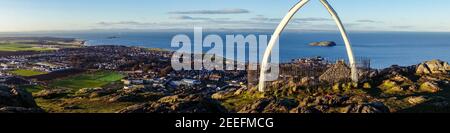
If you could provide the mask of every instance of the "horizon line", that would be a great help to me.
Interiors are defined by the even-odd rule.
[[[154,29],[141,29],[123,28],[119,28],[117,29],[86,29],[64,30],[41,30],[19,31],[0,31],[0,34],[4,34],[25,33],[31,33],[42,32],[47,33],[68,32],[121,32],[139,32],[143,31],[152,32],[158,31],[156,32],[165,32],[184,31],[182,32],[189,31],[193,31],[193,28],[176,28]],[[384,32],[389,32],[410,33],[450,33],[450,31],[422,31],[416,30],[418,31],[406,30],[349,30],[350,34],[352,32],[365,32],[369,33]],[[256,32],[271,32],[275,31],[272,29],[256,28],[205,28],[202,30],[209,31],[245,31],[252,30]],[[303,29],[286,29],[287,32],[338,32],[338,30],[325,30]]]

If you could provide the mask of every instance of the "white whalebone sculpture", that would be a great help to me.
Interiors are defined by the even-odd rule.
[[[278,40],[281,34],[289,22],[292,18],[303,6],[309,2],[309,0],[302,0],[299,2],[292,8],[290,10],[277,27],[272,36],[264,53],[263,58],[261,64],[260,70],[259,87],[259,91],[265,91],[265,83],[266,79],[265,78],[268,62],[272,49]],[[339,17],[335,11],[327,1],[328,0],[320,0],[320,1],[326,8],[333,18],[337,25],[344,41],[349,61],[351,70],[351,78],[354,82],[358,82],[358,74],[355,60],[349,39],[345,29]]]

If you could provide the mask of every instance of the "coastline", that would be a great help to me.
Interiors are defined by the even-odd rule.
[[[420,62],[427,61],[425,60],[439,59],[447,62],[450,61],[449,57],[445,57],[441,54],[437,54],[444,49],[440,48],[437,52],[433,52],[429,55],[419,56],[406,56],[408,57],[399,56],[395,58],[388,58],[383,56],[386,56],[382,54],[378,55],[374,55],[373,53],[366,55],[359,53],[372,49],[372,46],[366,48],[366,46],[362,47],[358,45],[356,41],[355,50],[357,58],[370,58],[372,67],[377,69],[381,69],[389,67],[393,65],[405,66],[416,65]],[[164,43],[156,41],[155,43],[151,43],[138,41],[131,43],[124,40],[130,39],[125,36],[113,39],[109,39],[101,37],[97,37],[91,38],[91,35],[84,37],[77,37],[77,35],[71,35],[57,35],[62,38],[73,39],[75,40],[74,46],[79,45],[82,47],[92,46],[107,45],[111,45],[133,47],[139,47],[143,48],[160,50],[173,52],[177,51],[172,48],[167,48],[167,42]],[[289,52],[291,48],[285,48],[281,47],[281,52],[289,54],[282,54],[280,58],[280,63],[290,63],[293,59],[312,58],[320,56],[329,60],[334,61],[342,59],[346,60],[346,56],[340,56],[341,52],[336,53],[335,51],[341,51],[341,44],[337,42],[338,46],[334,46],[337,48],[321,48],[309,47],[307,43],[297,46],[301,48],[292,48],[293,49],[299,49],[299,51],[306,51],[299,54],[300,55],[293,54]],[[314,54],[312,53],[318,50],[318,54]],[[311,51],[300,50],[302,49],[310,50]],[[52,36],[50,34],[45,36]],[[45,37],[44,34],[40,36]],[[412,46],[413,48],[419,46]],[[400,50],[403,51],[409,51],[407,50]],[[442,47],[445,47],[444,43]],[[292,35],[288,35],[288,37]],[[363,48],[363,50],[359,50]],[[66,36],[68,37],[61,37]],[[104,40],[100,39],[103,38]],[[284,50],[287,49],[288,51]]]
[[[448,95],[450,83],[450,67],[447,62],[437,60],[425,61],[419,64],[404,67],[394,66],[382,69],[361,68],[359,72],[361,80],[357,84],[348,80],[350,72],[348,65],[342,62],[327,62],[319,58],[307,59],[299,59],[289,63],[281,64],[280,76],[277,80],[267,83],[268,92],[260,92],[256,90],[257,72],[244,70],[216,71],[204,70],[190,70],[174,71],[171,64],[172,52],[133,46],[105,45],[103,46],[87,46],[75,48],[66,48],[29,55],[3,56],[1,82],[6,85],[4,90],[22,91],[33,97],[26,100],[35,102],[34,106],[24,106],[30,110],[22,110],[18,107],[2,109],[6,111],[21,111],[65,113],[134,113],[138,112],[159,113],[252,113],[274,112],[291,113],[306,113],[310,112],[331,113],[371,113],[412,112],[416,109],[426,112],[426,108],[420,107],[421,103],[440,109],[435,112],[445,112],[450,99],[439,97]],[[177,106],[186,104],[194,106]]]

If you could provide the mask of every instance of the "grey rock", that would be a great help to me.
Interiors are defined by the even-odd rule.
[[[0,107],[12,106],[13,107],[19,107],[34,108],[38,107],[34,100],[34,99],[31,94],[22,89],[16,88],[10,88],[2,86],[0,86]]]
[[[448,74],[450,71],[450,65],[446,62],[439,60],[430,60],[432,61],[427,61],[420,64],[418,66],[416,70],[416,73],[419,74]]]
[[[359,104],[349,105],[349,106],[345,108],[347,108],[345,113],[390,113],[389,108],[382,103],[380,102],[371,102],[373,103]]]

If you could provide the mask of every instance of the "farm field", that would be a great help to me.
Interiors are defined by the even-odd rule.
[[[56,50],[53,48],[47,48],[41,47],[37,45],[33,44],[26,44],[10,43],[0,43],[0,51],[12,52],[23,51],[43,51]]]

